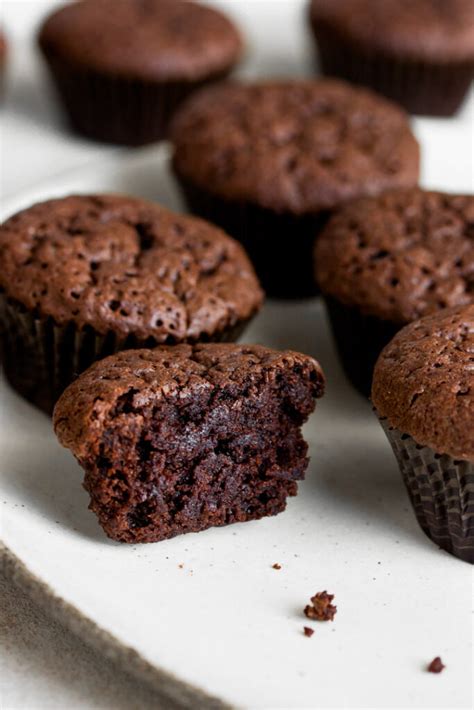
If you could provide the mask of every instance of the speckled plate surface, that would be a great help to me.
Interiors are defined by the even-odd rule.
[[[391,449],[367,402],[349,387],[340,369],[321,304],[317,300],[298,303],[269,302],[245,335],[245,340],[279,348],[291,347],[318,357],[328,377],[327,395],[305,428],[312,458],[307,478],[285,513],[275,518],[189,535],[149,546],[122,546],[107,540],[87,507],[88,499],[81,486],[82,473],[70,454],[56,443],[48,418],[35,410],[0,382],[0,472],[1,536],[7,551],[3,554],[9,574],[77,632],[159,688],[171,707],[209,707],[227,705],[250,708],[469,708],[472,703],[472,636],[471,632],[472,568],[438,549],[418,528]],[[38,199],[74,192],[121,191],[156,199],[173,208],[180,208],[179,197],[167,170],[167,147],[153,147],[134,152],[118,151],[75,170],[2,201],[2,217]],[[472,191],[472,104],[454,121],[418,120],[415,127],[426,155],[422,180],[427,187]],[[267,73],[287,45],[287,67],[296,72],[297,38],[301,16],[290,2],[255,1],[227,3],[255,43],[259,60],[250,73]],[[315,624],[312,638],[303,636],[304,607],[313,593],[325,589],[335,594],[338,612],[333,623]],[[448,666],[439,677],[425,672],[426,663],[439,654]],[[49,135],[55,153],[63,143],[77,151],[81,145],[58,132],[57,142]],[[272,15],[271,32],[262,17]]]

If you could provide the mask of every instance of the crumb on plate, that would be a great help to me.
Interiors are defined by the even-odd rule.
[[[332,602],[334,598],[334,595],[328,594],[326,590],[315,594],[311,599],[311,605],[307,605],[304,610],[304,614],[311,619],[321,621],[332,621],[337,611],[337,606],[333,605]]]

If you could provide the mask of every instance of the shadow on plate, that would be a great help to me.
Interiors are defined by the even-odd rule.
[[[0,383],[0,462],[2,486],[13,495],[17,504],[22,505],[54,524],[59,524],[85,537],[107,544],[112,544],[101,530],[93,513],[88,510],[89,497],[82,487],[83,472],[68,451],[60,446],[55,438],[49,418],[15,394],[1,378]]]
[[[180,198],[180,194],[169,167],[170,152],[166,143],[157,143],[145,147],[133,150],[123,169],[114,173],[114,191],[141,197],[158,203],[173,211],[180,212],[186,212],[183,202]]]
[[[374,526],[378,531],[384,529],[388,535],[397,540],[416,538],[421,543],[429,543],[418,525],[414,514],[397,465],[388,443],[382,441],[380,447],[371,441],[370,449],[366,442],[353,440],[338,448],[332,448],[330,461],[323,467],[317,467],[317,449],[314,454],[316,472],[314,476],[310,477],[311,484],[308,488],[308,493],[315,496],[322,497],[346,520],[353,518],[355,523],[362,521],[368,526]]]
[[[23,119],[53,134],[68,133],[68,128],[52,86],[50,85],[46,72],[41,69],[32,74],[21,72],[14,80],[7,74],[5,85],[4,107],[21,115]]]

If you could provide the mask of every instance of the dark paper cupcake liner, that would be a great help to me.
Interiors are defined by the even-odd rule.
[[[341,363],[345,373],[352,385],[366,398],[370,396],[374,366],[380,353],[391,340],[402,326],[371,316],[366,316],[356,309],[345,305],[330,296],[324,296],[325,303]]]
[[[457,112],[469,89],[474,77],[474,62],[442,64],[437,64],[420,61],[406,61],[377,52],[371,53],[351,43],[330,28],[320,25],[315,32],[320,64],[324,74],[340,77],[350,82],[367,86],[402,105],[411,113],[416,114],[440,116],[450,116]]]
[[[80,329],[72,322],[62,326],[58,325],[51,318],[41,319],[26,311],[0,293],[0,352],[1,362],[6,378],[14,389],[27,400],[50,415],[57,400],[67,386],[81,373],[96,361],[121,350],[145,347],[153,347],[158,344],[152,339],[143,342],[132,335],[121,337],[110,331],[106,334],[100,334],[88,326]],[[208,340],[224,342],[232,342],[238,339],[249,321],[241,322],[212,337],[202,337],[201,341]]]
[[[160,140],[166,137],[170,119],[179,105],[195,90],[207,84],[225,77],[228,72],[215,74],[202,81],[181,81],[161,83],[101,74],[60,60],[48,53],[44,52],[53,80],[73,131],[98,141],[133,146],[141,145]]]
[[[390,426],[387,420],[379,417],[380,421],[395,454],[419,524],[430,539],[443,549],[464,561],[474,564],[474,462],[453,459],[447,455],[440,455],[428,447],[419,445],[412,437]]]
[[[316,295],[318,291],[314,275],[314,259],[313,254],[315,239],[329,217],[325,211],[314,215],[297,216],[286,213],[277,213],[271,210],[245,203],[235,203],[218,197],[196,186],[175,172],[176,176],[190,211],[219,226],[242,243],[251,259],[263,288],[268,296],[279,298],[302,298]]]

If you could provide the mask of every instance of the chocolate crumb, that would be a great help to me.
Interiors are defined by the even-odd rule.
[[[276,570],[280,570],[281,569],[281,565],[277,563],[276,563],[272,565],[272,568]]]
[[[337,611],[337,606],[333,605],[332,602],[334,598],[334,595],[328,594],[326,590],[315,594],[311,599],[311,605],[307,605],[304,610],[304,614],[311,619],[321,621],[332,621]]]
[[[441,658],[439,656],[434,658],[428,666],[427,668],[428,672],[433,673],[441,673],[445,667],[445,666],[442,662]]]
[[[314,633],[314,629],[310,628],[311,627],[304,626],[303,629],[304,631],[304,635],[307,637],[311,637]]]
[[[179,564],[178,567],[181,569],[183,569],[184,565],[183,564]]]

